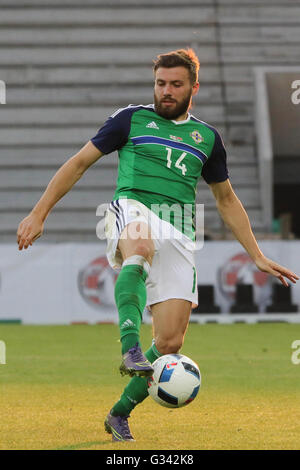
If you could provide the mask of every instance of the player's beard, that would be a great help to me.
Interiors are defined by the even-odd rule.
[[[164,106],[162,101],[168,99],[168,97],[165,97],[160,100],[157,97],[154,92],[154,98],[155,112],[159,115],[166,119],[172,120],[176,120],[180,116],[186,114],[190,106],[191,102],[192,90],[179,102],[176,100],[171,100],[176,103],[174,107],[170,108]]]

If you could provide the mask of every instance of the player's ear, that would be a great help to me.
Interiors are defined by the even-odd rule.
[[[193,85],[192,90],[192,96],[194,96],[198,93],[200,86],[199,82],[197,82]]]

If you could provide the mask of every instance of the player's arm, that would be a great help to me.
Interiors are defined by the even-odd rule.
[[[42,235],[44,223],[51,210],[55,205],[73,186],[82,176],[87,169],[104,154],[89,141],[82,149],[63,164],[52,178],[42,196],[27,217],[25,217],[19,225],[17,232],[17,242],[19,246],[19,250],[26,249],[38,238]]]
[[[209,185],[216,200],[217,208],[224,222],[230,229],[236,238],[246,250],[257,266],[261,271],[266,272],[276,277],[286,286],[289,286],[285,278],[294,283],[300,278],[294,273],[264,256],[259,247],[252,231],[248,216],[241,202],[238,198],[233,189],[228,178],[225,182],[213,183]]]

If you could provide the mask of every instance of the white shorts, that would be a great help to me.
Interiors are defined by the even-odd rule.
[[[134,221],[146,222],[150,228],[155,250],[149,275],[146,281],[147,295],[147,306],[173,298],[184,299],[192,302],[194,308],[198,303],[197,276],[194,259],[194,244],[188,237],[177,230],[174,226],[160,218],[140,202],[132,199],[121,199],[112,201],[106,213],[105,224],[105,233],[107,240],[107,255],[108,261],[112,268],[120,271],[123,261],[120,250],[117,247],[120,236],[126,225]]]

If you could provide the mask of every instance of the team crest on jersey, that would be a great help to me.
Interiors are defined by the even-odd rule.
[[[184,140],[180,137],[174,136],[175,135],[170,135],[170,138],[175,141],[181,141]]]
[[[195,142],[199,144],[200,143],[204,140],[201,134],[196,130],[194,130],[190,135],[193,139]]]

